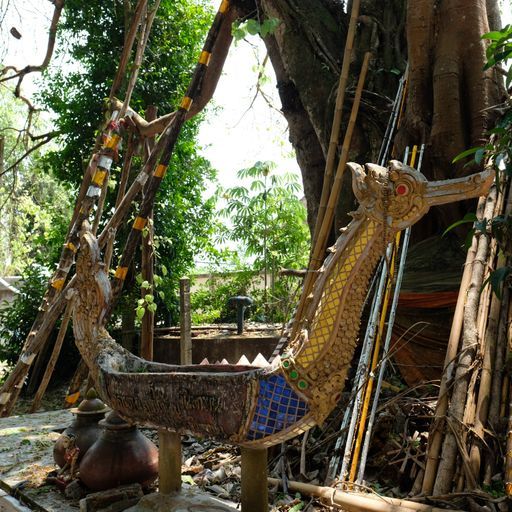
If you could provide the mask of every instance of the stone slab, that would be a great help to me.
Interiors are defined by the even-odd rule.
[[[125,510],[125,512],[224,512],[233,512],[239,510],[234,503],[230,503],[213,497],[200,492],[192,487],[184,486],[183,490],[179,493],[174,495],[167,495],[153,494],[143,497],[138,504]]]

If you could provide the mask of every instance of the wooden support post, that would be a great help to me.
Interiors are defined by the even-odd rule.
[[[267,451],[267,449],[255,449],[241,447],[241,508],[242,512],[268,512]]]
[[[191,319],[190,296],[190,280],[187,276],[180,279],[180,363],[184,365],[192,364],[192,354],[191,331]]]
[[[164,430],[159,430],[159,492],[162,494],[167,494],[179,492],[181,488],[181,436],[176,433]],[[180,278],[180,330],[181,334],[180,353],[180,364],[192,364],[191,351],[190,314],[190,282],[188,278]]]
[[[169,494],[179,492],[181,488],[181,435],[162,429],[159,432],[159,492],[162,494]]]

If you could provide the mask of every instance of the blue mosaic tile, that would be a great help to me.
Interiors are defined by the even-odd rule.
[[[265,380],[260,380],[260,386],[258,400],[255,411],[248,434],[248,440],[257,440],[269,435],[277,433],[291,426],[305,415],[308,411],[307,403],[299,398],[299,397],[289,385],[283,376],[279,375],[271,375]]]

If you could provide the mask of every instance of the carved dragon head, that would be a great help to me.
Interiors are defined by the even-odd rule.
[[[353,190],[356,197],[364,214],[380,223],[387,223],[388,227],[394,230],[401,230],[412,225],[425,215],[432,206],[448,203],[482,195],[488,190],[494,180],[494,170],[490,169],[462,178],[429,182],[421,172],[398,161],[391,160],[387,168],[369,162],[363,166],[355,163],[346,164],[353,174]]]

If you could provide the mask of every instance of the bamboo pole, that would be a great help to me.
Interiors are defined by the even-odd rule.
[[[326,161],[321,197],[311,244],[312,248],[315,246],[323,220],[328,201],[337,150],[339,141],[345,94],[349,75],[350,63],[352,56],[356,29],[360,6],[360,0],[353,0],[351,8],[351,13],[345,46],[341,71],[338,86],[334,113]]]
[[[290,337],[293,338],[299,329],[306,303],[317,275],[314,271],[318,269],[323,259],[326,247],[328,235],[331,229],[335,208],[339,198],[344,173],[348,159],[348,155],[359,109],[363,89],[370,61],[371,53],[367,52],[365,55],[359,78],[353,103],[350,117],[344,139],[341,153],[333,185],[319,231],[317,241],[313,247],[308,271],[304,280],[303,289],[297,308],[295,319]]]
[[[473,264],[471,280],[468,290],[468,297],[464,308],[462,348],[458,357],[451,402],[447,412],[448,418],[452,420],[451,430],[447,431],[443,444],[441,460],[438,469],[433,491],[435,495],[442,495],[450,492],[455,469],[456,457],[459,450],[458,440],[462,437],[464,410],[470,375],[469,370],[473,362],[478,341],[477,336],[477,316],[479,299],[487,258],[489,242],[489,235],[485,233],[479,233],[477,251]],[[485,201],[484,218],[491,219],[496,201],[496,186],[493,185]],[[466,477],[470,486],[475,485],[474,476],[466,470]]]
[[[510,292],[509,288],[505,286],[503,291],[497,340],[496,345],[496,352],[494,366],[494,370],[492,373],[492,385],[490,395],[492,399],[490,403],[488,417],[488,427],[492,433],[499,431],[499,423],[504,413],[500,416],[501,405],[504,401],[502,395],[502,389],[505,357],[507,342],[507,328],[510,305]],[[495,452],[486,452],[485,457],[484,485],[491,485],[491,480],[494,475],[497,464]],[[497,447],[495,439],[492,444]]]
[[[506,445],[505,466],[505,490],[508,497],[512,496],[512,387],[510,377],[509,379],[509,415],[507,429]]]
[[[362,407],[361,416],[358,427],[358,433],[352,457],[352,462],[349,477],[349,481],[354,482],[359,460],[359,456],[361,449],[371,397],[375,380],[374,372],[378,364],[382,337],[384,332],[393,283],[395,276],[395,268],[397,255],[399,248],[401,235],[399,231],[396,236],[386,286],[377,335],[375,341],[373,356],[366,386],[365,394]],[[414,144],[409,165],[414,167],[418,148]]]
[[[381,342],[386,322],[392,287],[394,279],[396,258],[398,249],[400,242],[400,231],[396,236],[388,275],[385,290],[380,317],[379,325],[373,349],[373,355],[370,369],[366,383],[366,387],[358,427],[358,431],[352,456],[352,461],[348,479],[351,483],[354,481],[357,470],[364,432],[368,415],[369,405],[373,391],[373,387],[375,379],[374,373],[379,361]]]
[[[303,494],[320,498],[325,504],[339,507],[348,512],[409,512],[413,510],[420,512],[461,512],[453,509],[442,509],[429,505],[406,500],[377,495],[345,492],[331,487],[325,487],[294,481],[288,481],[289,490]],[[269,483],[273,485],[281,485],[281,480],[273,478],[268,478]]]
[[[73,298],[68,296],[68,300],[54,347],[49,361],[39,387],[35,395],[30,411],[32,413],[36,412],[39,408],[43,397],[54,371],[58,358],[60,354],[72,313],[74,300]]]
[[[384,290],[387,281],[388,269],[388,262],[391,260],[392,248],[391,242],[387,247],[377,290],[373,302],[370,317],[358,366],[355,381],[356,391],[351,419],[348,431],[339,479],[341,481],[346,481],[348,474],[348,469],[352,454],[352,448],[356,426],[358,420],[363,394],[364,383],[367,377],[368,364],[371,356],[372,347],[375,339],[381,306],[383,300]]]
[[[435,412],[427,448],[427,458],[422,489],[424,495],[432,495],[439,462],[439,456],[444,436],[444,429],[445,417],[449,403],[449,388],[448,384],[452,377],[455,365],[455,360],[457,356],[463,321],[463,315],[467,292],[471,279],[472,270],[477,248],[477,238],[473,237],[471,246],[467,254],[455,309],[445,357],[444,365]],[[477,217],[482,218],[485,205],[485,198],[480,198],[477,208]]]

